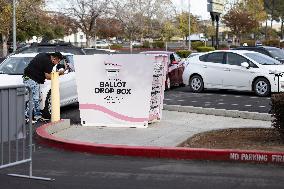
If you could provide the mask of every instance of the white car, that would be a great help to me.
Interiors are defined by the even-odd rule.
[[[5,59],[1,65],[0,63],[0,86],[19,85],[23,84],[22,76],[24,72],[24,69],[29,63],[38,53],[28,53],[26,54],[18,54],[12,55]],[[72,54],[62,53],[66,58],[67,64],[69,65],[69,69],[65,73],[65,74],[59,77],[60,91],[60,105],[65,106],[73,103],[78,102],[78,98],[77,91],[75,76],[74,67],[73,56]],[[50,118],[51,114],[51,81],[46,79],[45,83],[40,85],[40,105],[44,118]]]
[[[193,92],[200,92],[206,89],[226,89],[244,91],[254,91],[257,96],[267,96],[272,92],[284,92],[284,77],[276,77],[284,72],[284,65],[278,61],[268,56],[256,52],[250,51],[226,50],[222,50],[220,51],[215,51],[195,56],[190,59],[191,61],[186,67],[183,73],[183,81],[185,85],[189,85]]]
[[[103,41],[96,41],[95,45],[93,46],[96,48],[108,48],[112,45],[110,43]]]

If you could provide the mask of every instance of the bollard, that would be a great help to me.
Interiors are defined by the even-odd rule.
[[[59,83],[59,73],[57,72],[52,72],[51,75],[51,122],[55,122],[60,120],[60,100]]]

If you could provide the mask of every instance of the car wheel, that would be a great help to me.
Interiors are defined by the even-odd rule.
[[[165,90],[169,90],[171,88],[171,84],[170,79],[168,76],[165,83]]]
[[[253,86],[255,94],[258,96],[267,96],[269,95],[271,91],[271,87],[269,81],[267,79],[263,78],[259,78],[254,82],[254,86]]]
[[[204,87],[203,78],[202,80],[201,76],[197,75],[194,75],[194,76],[190,78],[190,83],[189,81],[190,87],[190,88],[193,92],[198,93],[203,91]]]
[[[49,91],[45,100],[45,104],[44,108],[42,112],[43,117],[49,119],[51,118],[51,91]]]

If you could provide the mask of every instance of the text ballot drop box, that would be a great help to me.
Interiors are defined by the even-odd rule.
[[[99,54],[97,55],[82,55],[74,56],[78,97],[80,113],[81,123],[84,126],[128,127],[146,128],[150,122],[161,120],[167,66],[168,64],[166,56],[159,56],[139,54],[134,55],[126,54],[105,55]]]

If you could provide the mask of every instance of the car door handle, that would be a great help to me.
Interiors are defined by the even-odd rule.
[[[225,68],[224,71],[232,71],[228,68]]]
[[[203,68],[207,68],[207,66],[205,65],[203,65]]]

